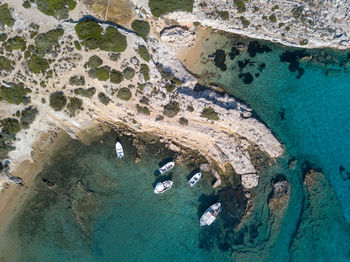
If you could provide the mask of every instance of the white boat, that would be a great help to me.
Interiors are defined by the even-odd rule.
[[[202,174],[200,173],[196,173],[188,182],[189,186],[192,187],[198,182],[201,177]]]
[[[163,193],[168,190],[172,187],[173,183],[171,180],[167,180],[167,181],[157,183],[154,189],[154,193],[158,194]]]
[[[117,155],[117,157],[121,159],[122,158],[124,157],[124,153],[123,148],[120,142],[117,142],[115,146]]]
[[[206,226],[206,225],[210,226],[215,220],[217,216],[221,209],[221,203],[216,203],[212,205],[205,211],[200,220],[200,226]]]
[[[175,165],[175,163],[173,162],[169,162],[167,163],[163,166],[160,168],[159,167],[159,171],[162,175],[163,174],[168,171],[172,169]]]

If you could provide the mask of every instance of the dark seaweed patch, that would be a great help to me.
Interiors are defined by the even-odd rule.
[[[350,172],[346,170],[343,166],[340,166],[339,168],[339,172],[342,177],[344,181],[347,180],[349,180],[350,178]]]
[[[237,56],[238,56],[240,52],[236,47],[232,47],[230,52],[229,55],[230,59],[232,60]]]
[[[300,58],[307,56],[309,56],[309,55],[306,51],[302,50],[299,50],[295,51],[287,51],[283,53],[280,57],[280,61],[289,63],[289,67],[288,67],[291,72],[295,72],[298,71],[298,75],[296,77],[298,80],[303,75],[304,71],[304,69],[300,67]]]
[[[219,67],[222,71],[226,71],[227,67],[225,63],[226,58],[226,54],[224,50],[220,49],[216,50],[216,51],[214,55],[215,56],[214,59],[215,66]]]
[[[261,73],[262,72],[264,68],[265,69],[266,68],[266,64],[262,63],[260,65],[259,63],[258,69]]]
[[[259,42],[257,41],[253,41],[249,43],[247,51],[250,57],[255,57],[257,53],[261,54],[265,52],[269,52],[273,50],[266,45],[259,44]]]
[[[251,73],[242,73],[237,76],[242,79],[244,84],[250,84],[252,83],[254,79]]]
[[[240,69],[241,73],[242,71],[250,62],[247,58],[246,60],[240,61],[238,61],[238,65]]]
[[[258,73],[256,73],[255,76],[257,78],[261,75]]]

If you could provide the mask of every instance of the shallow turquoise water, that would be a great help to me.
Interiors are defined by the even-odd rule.
[[[76,141],[72,142],[56,155],[54,159],[37,178],[31,196],[23,209],[12,223],[6,234],[1,241],[8,241],[7,245],[1,242],[0,251],[7,261],[207,261],[230,261],[229,253],[224,253],[215,248],[207,250],[199,248],[201,231],[205,229],[199,227],[199,215],[208,204],[205,197],[214,193],[211,186],[212,177],[207,173],[192,189],[187,184],[187,178],[194,169],[194,166],[177,166],[168,175],[160,177],[153,174],[161,161],[174,155],[172,152],[165,150],[163,145],[148,146],[143,153],[141,162],[135,165],[136,151],[127,137],[122,138],[126,157],[122,161],[116,158],[114,150],[115,133],[109,133],[88,146]],[[153,194],[154,182],[171,176],[174,182],[173,188],[162,195]],[[50,188],[43,185],[42,178],[56,184]],[[99,143],[100,139],[104,139],[104,143]]]
[[[212,177],[207,173],[193,189],[185,185],[188,177],[195,167],[192,163],[177,167],[169,174],[174,182],[174,188],[162,195],[153,195],[153,186],[159,178],[154,172],[163,160],[174,157],[174,153],[167,150],[160,143],[146,143],[140,163],[135,163],[136,153],[131,138],[121,137],[127,157],[122,160],[115,159],[114,140],[119,135],[113,132],[100,137],[89,146],[73,140],[50,161],[36,180],[28,200],[0,239],[0,260],[9,261],[225,261],[236,261],[240,262],[251,261],[350,261],[350,140],[350,64],[347,52],[335,52],[327,50],[322,56],[331,55],[333,62],[297,61],[295,73],[289,70],[289,63],[280,61],[280,57],[284,52],[296,50],[260,41],[272,50],[250,57],[246,51],[241,51],[232,61],[227,55],[226,60],[227,71],[221,71],[210,61],[202,71],[203,76],[210,76],[209,81],[214,81],[224,86],[228,91],[252,106],[256,115],[269,126],[286,148],[286,152],[274,166],[265,169],[261,175],[259,186],[251,192],[255,198],[254,208],[243,224],[237,225],[246,200],[235,176],[232,186],[214,191],[211,186]],[[273,212],[269,207],[273,179],[282,175],[290,182],[290,198],[286,209]],[[229,200],[235,213],[222,212],[212,227],[199,228],[199,218],[203,211],[218,198]],[[217,43],[214,38],[205,42],[204,55],[213,54],[219,47],[229,53],[233,44],[231,39],[222,38]],[[305,171],[311,168],[320,171],[325,175],[318,175],[311,187],[304,184]],[[250,72],[254,82],[245,85],[239,75]],[[306,51],[315,57],[320,56],[321,50]],[[249,60],[244,69],[240,61]],[[55,183],[48,187],[41,180],[46,179],[46,184]],[[294,168],[289,163],[296,159]]]
[[[284,157],[287,161],[295,158],[298,162],[298,168],[291,173],[287,166],[281,166],[275,171],[285,174],[292,173],[287,177],[291,184],[291,202],[285,215],[276,241],[271,246],[271,239],[264,244],[265,249],[270,249],[271,253],[265,261],[335,261],[350,261],[350,248],[344,243],[349,243],[350,237],[350,139],[350,52],[337,52],[330,50],[306,50],[302,56],[312,55],[315,59],[303,61],[297,58],[302,75],[298,76],[298,68],[292,73],[289,69],[290,63],[281,61],[280,57],[285,51],[293,52],[299,49],[283,48],[278,45],[265,42],[259,42],[271,49],[269,52],[258,53],[252,58],[247,51],[243,51],[236,55],[232,61],[229,57],[229,53],[233,44],[232,38],[224,38],[218,42],[213,38],[207,41],[204,48],[206,52],[203,56],[215,53],[218,48],[226,51],[226,71],[221,70],[210,61],[202,71],[203,78],[210,75],[209,81],[213,81],[221,85],[230,93],[249,104],[257,115],[269,126],[286,148],[286,153]],[[302,182],[303,174],[302,170],[307,164],[316,170],[321,168],[326,177],[318,186],[318,191],[311,196]],[[250,73],[253,78],[252,83],[245,83],[239,74]],[[325,56],[332,55],[320,61],[316,57]],[[247,62],[245,68],[242,62]]]

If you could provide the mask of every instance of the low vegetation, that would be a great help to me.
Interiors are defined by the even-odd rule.
[[[15,135],[16,134],[21,130],[20,124],[18,120],[14,118],[8,118],[1,120],[2,130],[2,132]]]
[[[102,66],[104,67],[100,67],[96,69],[96,78],[101,81],[107,81],[109,78],[109,76],[111,68],[108,66]]]
[[[246,11],[246,8],[245,4],[243,0],[234,0],[234,3],[238,11],[238,13],[242,13]]]
[[[107,105],[108,105],[110,101],[111,101],[109,97],[102,92],[101,91],[98,95],[99,100],[102,104]]]
[[[170,117],[173,117],[179,113],[180,109],[179,103],[175,101],[172,101],[170,102],[164,106],[163,111],[163,115]]]
[[[81,75],[79,76],[72,76],[69,81],[69,84],[72,85],[80,86],[85,85],[85,77]]]
[[[147,48],[145,45],[141,45],[137,48],[139,49],[137,50],[139,55],[140,55],[141,58],[147,62],[151,61],[150,60],[150,56]]]
[[[2,4],[4,5],[0,5],[0,29],[2,29],[6,26],[11,27],[13,26],[15,21],[12,17],[9,9],[8,8],[8,4]]]
[[[19,36],[14,36],[16,37],[9,38],[6,43],[5,49],[10,52],[12,52],[14,50],[18,50],[25,51],[26,49],[26,42],[23,37]]]
[[[28,67],[30,71],[36,74],[42,73],[45,74],[46,70],[49,69],[50,66],[47,60],[43,58],[36,55],[32,55],[28,63]]]
[[[110,77],[110,81],[113,83],[118,84],[122,82],[124,78],[122,73],[120,71],[113,69],[112,71],[111,69]]]
[[[77,95],[79,95],[85,97],[92,98],[93,96],[96,92],[96,88],[92,87],[87,89],[81,88],[74,89],[74,93]]]
[[[88,61],[88,63],[87,63],[90,68],[97,68],[103,64],[103,60],[98,56],[96,55],[94,55],[90,57]]]
[[[30,107],[26,107],[21,113],[20,119],[20,123],[23,129],[28,129],[31,124],[35,119],[38,112],[37,108],[32,106],[28,106]]]
[[[137,111],[139,114],[150,115],[150,112],[147,106],[141,106],[138,104],[136,104],[136,107]]]
[[[181,125],[186,126],[187,126],[189,122],[186,118],[182,117],[180,117],[179,122]]]
[[[272,14],[269,16],[269,20],[273,23],[276,23],[277,19],[275,15],[276,14]]]
[[[67,104],[67,108],[71,117],[76,115],[76,112],[79,110],[83,110],[82,103],[83,105],[83,103],[82,99],[75,97],[69,97],[69,103]]]
[[[0,100],[4,100],[12,104],[16,104],[25,103],[27,94],[31,92],[30,88],[25,88],[23,83],[17,83],[19,84],[12,83],[7,83],[6,87],[3,84],[0,88]]]
[[[142,74],[145,81],[149,81],[150,80],[149,71],[150,73],[149,67],[145,64],[141,64],[140,69],[140,73]]]
[[[135,75],[135,71],[134,69],[130,67],[126,67],[123,71],[123,75],[127,80],[131,80],[134,76]]]
[[[42,33],[36,36],[34,40],[35,40],[35,45],[38,51],[42,51],[46,52],[51,50],[55,47],[58,47],[59,45],[58,40],[63,36],[64,32],[64,30],[62,29],[58,29],[54,30],[51,30],[45,33]]]
[[[13,69],[12,62],[12,61],[3,56],[0,56],[0,71],[7,71],[7,72],[12,70]]]
[[[153,15],[156,17],[160,17],[162,15],[176,11],[183,11],[192,12],[194,0],[170,0],[166,1],[160,0],[149,0],[149,6]]]
[[[42,12],[47,15],[53,16],[59,19],[67,19],[69,11],[74,9],[77,3],[73,0],[36,0],[37,8]]]
[[[67,100],[63,92],[62,91],[58,91],[53,93],[50,95],[50,106],[56,111],[61,111],[65,106],[67,102]]]
[[[219,120],[219,118],[217,112],[215,112],[215,110],[211,107],[207,107],[203,109],[201,114],[200,116],[204,118],[207,118],[209,120]]]
[[[118,98],[122,100],[127,101],[131,99],[132,95],[131,90],[130,92],[129,88],[124,87],[120,89],[119,88],[117,95]]]
[[[132,24],[131,25],[132,29],[140,36],[146,40],[148,35],[150,31],[150,26],[148,22],[143,20],[133,20]]]
[[[117,28],[112,27],[108,27],[99,44],[99,48],[102,50],[110,52],[124,52],[127,47],[127,43],[126,36],[120,33]]]

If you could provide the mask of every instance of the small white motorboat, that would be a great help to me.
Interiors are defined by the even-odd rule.
[[[163,174],[168,171],[172,169],[175,165],[175,163],[173,162],[169,162],[167,163],[163,166],[160,168],[159,167],[159,171],[162,175]]]
[[[172,187],[173,183],[171,180],[167,180],[167,181],[157,183],[154,189],[154,193],[159,194],[163,193],[168,190]]]
[[[120,142],[117,142],[115,146],[117,155],[117,157],[121,159],[122,158],[124,157],[124,153],[123,148]]]
[[[188,182],[189,186],[192,187],[198,182],[201,177],[202,174],[200,173],[201,172],[197,173],[193,176],[192,177]]]
[[[206,226],[206,225],[210,226],[215,220],[217,216],[221,209],[221,203],[216,203],[212,205],[205,211],[200,220],[200,226]]]

